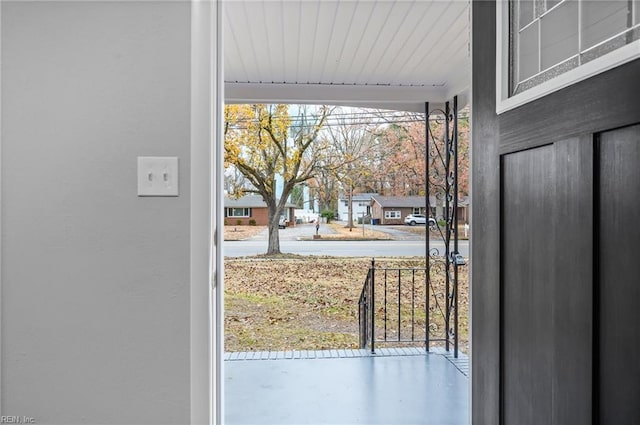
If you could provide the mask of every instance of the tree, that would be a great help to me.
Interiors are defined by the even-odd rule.
[[[305,208],[304,201],[304,187],[300,185],[296,185],[293,189],[291,193],[291,203],[295,205],[296,205],[296,207],[300,209]]]
[[[313,113],[305,107],[299,107],[296,117],[289,116],[289,105],[271,105],[258,104],[254,105],[225,105],[225,163],[232,165],[250,182],[253,188],[240,188],[234,193],[239,196],[246,192],[259,193],[267,205],[268,213],[268,229],[269,237],[267,255],[280,254],[278,223],[289,196],[296,185],[310,179],[314,174],[318,157],[323,148],[318,141],[318,135],[329,113],[329,109],[323,106]],[[276,176],[280,176],[283,181],[281,193],[276,193]]]
[[[380,156],[380,165],[377,169],[378,178],[383,181],[388,194],[396,196],[424,195],[424,121],[414,121],[400,124],[391,124],[384,130],[382,138],[384,142],[384,148]]]
[[[348,198],[348,226],[351,231],[354,227],[353,218],[353,200],[354,189],[363,182],[364,178],[371,175],[370,156],[376,137],[371,124],[362,123],[357,117],[342,114],[333,124],[327,128],[331,141],[331,151],[333,155],[331,162],[333,173],[344,189]]]
[[[393,122],[381,130],[381,148],[378,155],[378,162],[375,168],[374,180],[378,182],[384,194],[397,196],[424,195],[425,177],[425,131],[424,116],[407,113],[403,119]],[[429,174],[432,184],[430,190],[432,197],[443,190],[439,185],[445,182],[444,164],[438,159],[438,152],[444,156],[445,152],[444,141],[445,129],[444,120],[439,117],[431,117],[430,126],[430,137]],[[458,176],[459,196],[463,197],[468,195],[469,185],[469,128],[468,119],[463,111],[458,122]]]

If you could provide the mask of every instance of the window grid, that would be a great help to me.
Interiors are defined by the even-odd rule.
[[[399,211],[385,211],[385,219],[397,219],[401,218],[401,212]]]
[[[249,208],[227,208],[226,211],[226,217],[246,218],[251,216],[251,209]]]
[[[626,27],[617,33],[603,39],[584,49],[583,7],[584,1],[590,1],[595,4],[592,0],[510,0],[509,5],[509,44],[510,48],[509,63],[509,93],[513,96],[533,87],[623,46],[640,39],[640,1],[612,0],[604,0],[619,6],[626,6],[627,18]],[[543,69],[543,31],[542,27],[545,17],[551,17],[553,13],[559,13],[563,8],[567,9],[577,4],[577,26],[576,31],[578,52],[552,64]],[[521,79],[523,62],[519,56],[521,52],[521,44],[526,32],[537,31],[537,68],[533,74]],[[592,25],[596,25],[611,17],[604,15]],[[530,20],[526,20],[528,12]]]

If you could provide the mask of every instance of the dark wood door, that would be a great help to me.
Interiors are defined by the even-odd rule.
[[[549,399],[542,396],[549,390],[553,368],[552,352],[546,349],[551,343],[553,336],[553,319],[552,278],[554,258],[548,246],[553,243],[553,230],[551,226],[555,193],[554,148],[551,145],[504,156],[502,165],[503,185],[503,280],[509,284],[502,287],[503,305],[502,309],[503,349],[503,391],[505,402],[504,417],[507,424],[551,423],[551,404]]]
[[[599,137],[598,150],[599,154],[598,215],[597,264],[599,272],[596,281],[598,300],[596,313],[598,322],[597,373],[600,424],[640,424],[640,416],[640,308],[640,125],[602,133]]]
[[[473,1],[472,6],[473,31],[472,215],[472,419],[474,424],[526,425],[640,424],[640,273],[640,182],[640,60],[631,61],[506,112],[496,115],[495,1]]]

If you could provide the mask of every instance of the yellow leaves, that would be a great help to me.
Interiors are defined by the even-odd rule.
[[[225,105],[225,166],[234,166],[246,177],[255,185],[260,185],[267,193],[272,192],[272,185],[268,183],[274,179],[275,173],[284,176],[285,182],[298,179],[302,175],[307,176],[315,163],[305,159],[305,152],[309,151],[308,157],[314,157],[316,132],[313,131],[320,128],[324,116],[319,119],[315,116],[306,116],[307,108],[280,104],[276,105],[254,104],[256,105]],[[327,113],[328,109],[323,108],[323,114]],[[289,110],[295,111],[292,118]]]

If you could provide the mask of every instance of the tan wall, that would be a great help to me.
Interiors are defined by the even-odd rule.
[[[383,216],[382,209],[380,205],[378,203],[374,202],[371,208],[371,214],[373,219],[381,219]]]

